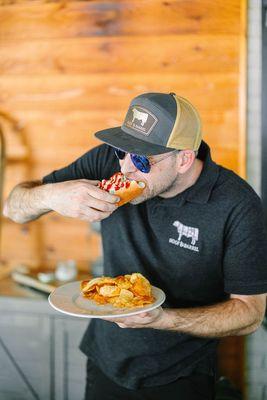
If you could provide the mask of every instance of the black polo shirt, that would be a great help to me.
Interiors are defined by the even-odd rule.
[[[174,197],[166,199],[156,197],[138,205],[127,204],[116,211],[101,223],[105,274],[113,276],[140,271],[152,284],[163,289],[166,294],[166,301],[163,307],[180,308],[202,306],[214,304],[227,299],[231,293],[248,295],[267,292],[267,240],[261,203],[260,199],[251,187],[233,172],[212,162],[208,145],[202,141],[198,157],[205,162],[200,176],[194,185]],[[116,324],[100,320],[92,320],[81,344],[81,349],[107,376],[120,385],[133,389],[143,386],[165,385],[181,376],[190,374],[195,369],[209,374],[213,373],[217,339],[201,338],[177,332],[149,329],[121,329]],[[110,146],[102,145],[91,150],[70,165],[43,178],[43,183],[52,183],[75,179],[100,179],[107,178],[119,170],[119,164]]]

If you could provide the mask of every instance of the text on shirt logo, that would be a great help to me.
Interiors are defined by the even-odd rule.
[[[169,243],[185,248],[186,248],[192,251],[199,252],[199,250],[198,246],[194,246],[198,240],[199,236],[199,229],[194,227],[187,226],[178,221],[174,221],[173,226],[177,227],[178,236],[179,234],[178,238],[179,239],[169,238]],[[187,238],[191,238],[191,244],[185,243],[181,240],[184,235]]]

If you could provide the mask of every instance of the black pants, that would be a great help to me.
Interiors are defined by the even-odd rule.
[[[87,376],[85,400],[214,400],[215,398],[214,377],[202,374],[196,374],[180,378],[170,384],[152,387],[146,387],[136,390],[127,389],[116,384],[107,377],[88,359],[87,368]]]

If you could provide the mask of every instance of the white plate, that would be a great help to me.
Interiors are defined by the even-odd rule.
[[[62,313],[77,317],[90,318],[113,317],[122,317],[134,315],[147,311],[150,311],[160,306],[164,302],[166,297],[164,292],[159,288],[152,286],[152,293],[156,300],[154,303],[142,307],[128,308],[117,308],[110,304],[104,305],[98,305],[93,301],[83,297],[80,290],[80,282],[76,281],[64,285],[54,290],[49,296],[48,300],[51,306],[58,311],[62,312]]]

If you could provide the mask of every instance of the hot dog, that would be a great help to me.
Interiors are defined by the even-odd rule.
[[[102,189],[112,194],[119,196],[121,200],[117,203],[119,207],[120,206],[125,204],[141,194],[145,187],[145,183],[140,181],[130,180],[125,175],[120,172],[116,172],[111,178],[107,179],[108,180],[104,179],[97,185]]]

